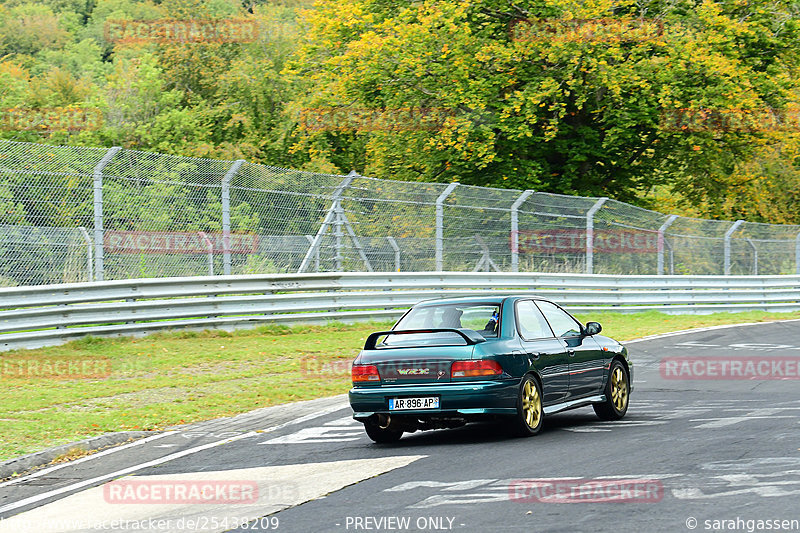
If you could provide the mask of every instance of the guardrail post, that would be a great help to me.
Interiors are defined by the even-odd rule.
[[[590,208],[586,215],[586,273],[591,274],[593,273],[593,257],[594,217],[596,213],[608,199],[607,197],[602,197]]]
[[[327,213],[304,258],[297,272],[302,274],[307,269],[312,256],[319,247],[322,239],[328,228],[334,221],[340,225],[339,208],[340,210],[340,198],[344,191],[355,178],[360,176],[355,171],[351,171],[337,187],[332,194],[332,203]],[[337,257],[340,252],[337,246]],[[339,230],[341,233],[341,226]]]
[[[731,236],[736,230],[744,221],[742,220],[737,220],[726,232],[724,236],[724,275],[730,275],[731,263]]]
[[[658,275],[664,275],[664,258],[665,236],[665,230],[679,217],[676,215],[670,215],[668,219],[662,224],[658,231],[657,246],[657,251],[658,255],[657,260],[657,271]]]
[[[221,189],[222,217],[223,243],[223,271],[224,275],[231,275],[231,258],[230,235],[231,228],[230,209],[230,183],[246,160],[236,160],[224,176],[222,180]]]
[[[85,227],[82,226],[78,228],[82,235],[87,246],[87,281],[93,281],[93,244],[90,235]]]
[[[399,247],[394,238],[390,236],[387,236],[387,240],[392,248],[394,252],[395,267],[395,271],[400,272],[401,270],[401,252]]]
[[[111,147],[94,168],[93,175],[93,197],[94,215],[95,277],[96,282],[104,280],[104,238],[103,215],[103,170],[105,167],[121,149],[121,147]]]
[[[444,216],[443,205],[444,201],[460,183],[456,182],[453,182],[440,194],[435,203],[435,259],[436,271],[443,271],[443,220]]]
[[[532,190],[525,190],[514,202],[511,207],[511,238],[512,272],[519,272],[519,215],[518,211],[520,206],[536,191]]]

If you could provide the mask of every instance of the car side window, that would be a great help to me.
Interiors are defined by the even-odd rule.
[[[525,339],[552,338],[553,334],[544,317],[540,311],[531,300],[524,300],[518,302],[516,306],[517,324],[520,335]]]
[[[582,330],[581,325],[568,314],[556,305],[546,301],[537,301],[536,304],[545,316],[557,337],[572,337],[580,335]]]

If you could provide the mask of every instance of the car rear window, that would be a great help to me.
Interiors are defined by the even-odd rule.
[[[497,337],[498,333],[499,316],[500,308],[499,304],[476,304],[462,303],[458,304],[426,305],[413,308],[398,323],[394,329],[399,330],[408,330],[442,328],[471,329],[476,331],[485,337]]]

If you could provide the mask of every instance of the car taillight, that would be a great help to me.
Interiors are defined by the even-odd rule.
[[[451,378],[475,377],[482,376],[496,376],[502,374],[503,370],[498,362],[491,360],[473,360],[471,361],[454,361],[451,367]]]
[[[351,373],[353,382],[365,382],[380,381],[380,376],[377,367],[373,365],[353,365]]]

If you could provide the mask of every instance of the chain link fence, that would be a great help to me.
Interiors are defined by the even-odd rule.
[[[318,174],[238,161],[198,159],[129,150],[67,147],[0,141],[0,286],[29,285],[83,281],[177,276],[338,271],[487,271],[576,272],[616,274],[800,274],[800,226],[692,219],[654,212],[609,199],[437,183],[404,182],[349,175]]]

